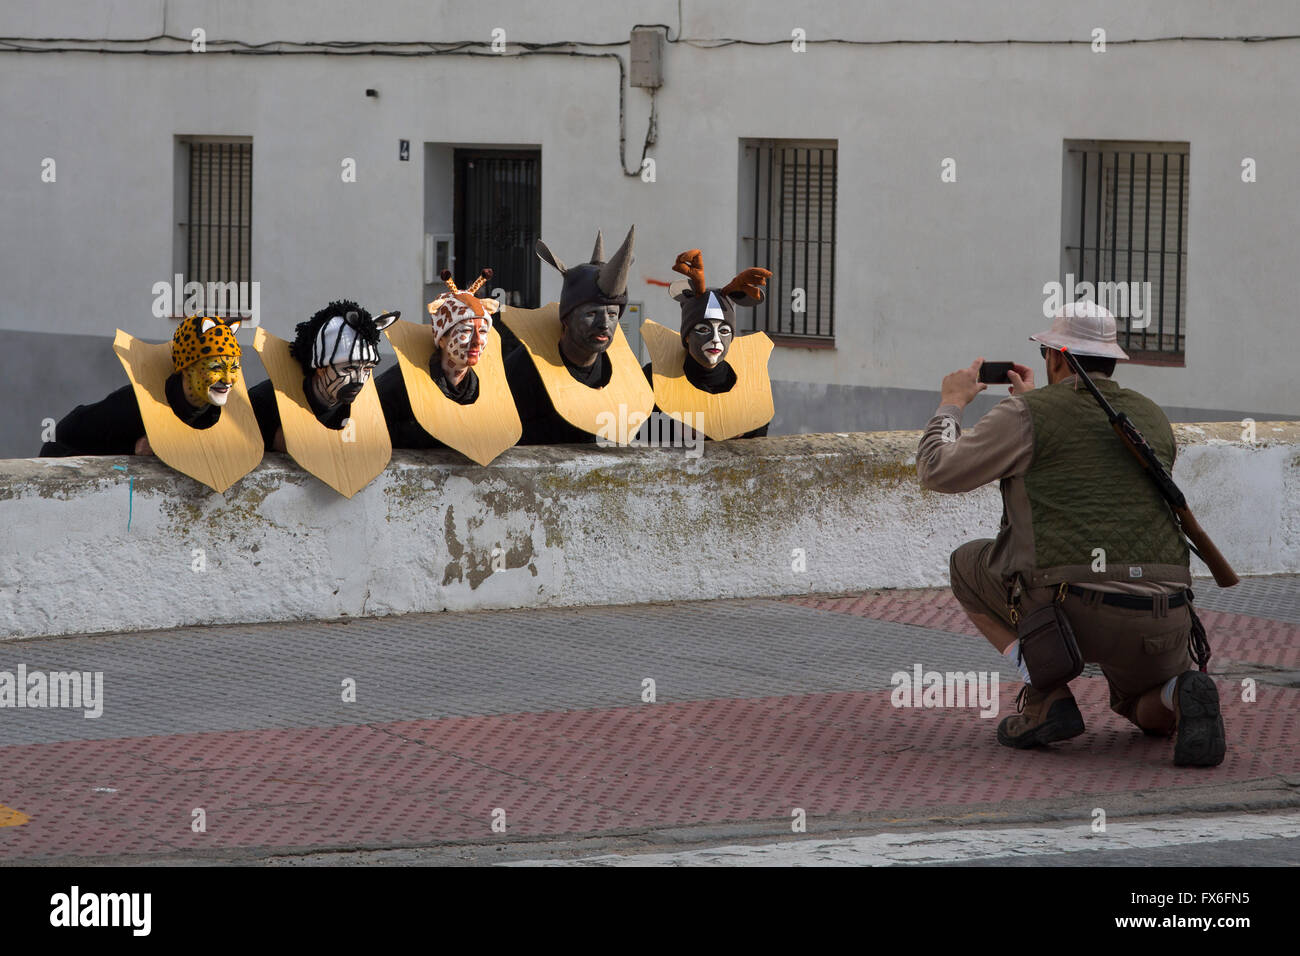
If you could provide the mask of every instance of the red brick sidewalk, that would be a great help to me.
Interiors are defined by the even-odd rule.
[[[803,808],[812,831],[820,818],[941,806],[999,804],[1194,787],[1294,774],[1300,767],[1295,736],[1300,690],[1260,683],[1257,702],[1242,703],[1238,681],[1219,679],[1230,748],[1224,765],[1210,769],[1173,768],[1170,741],[1147,738],[1108,711],[1105,681],[1083,678],[1073,685],[1090,732],[1046,751],[1015,752],[995,743],[996,721],[1014,710],[1015,685],[1002,684],[999,719],[980,719],[977,710],[894,709],[888,691],[809,694],[296,729],[269,729],[0,747],[0,802],[29,818],[18,825],[0,825],[0,861],[44,860],[205,850],[378,847],[622,832],[700,824],[751,823],[788,836],[792,810]],[[821,608],[956,631],[970,630],[948,596],[931,593],[792,600]],[[1224,659],[1249,647],[1251,660],[1293,665],[1300,650],[1300,626],[1207,611]],[[206,832],[191,831],[196,807],[206,813]],[[493,830],[493,813],[504,810],[505,834]]]
[[[774,833],[787,832],[792,809],[804,808],[809,818],[942,805],[996,803],[1249,780],[1297,770],[1293,723],[1300,696],[1293,690],[1262,687],[1258,702],[1247,705],[1225,692],[1229,755],[1221,768],[1188,771],[1171,766],[1169,743],[1144,737],[1107,711],[1105,682],[1091,678],[1075,685],[1090,734],[1047,751],[1016,753],[995,743],[994,720],[981,720],[974,711],[893,709],[885,692],[642,705],[632,708],[435,720],[301,730],[264,730],[0,748],[7,798],[30,822],[0,829],[0,859],[155,853],[181,849],[395,846],[499,839],[491,829],[493,809],[504,809],[508,836],[586,834],[694,824],[771,820]],[[190,831],[195,807],[206,811],[207,833]],[[1014,688],[1002,687],[1002,713],[1013,709]]]

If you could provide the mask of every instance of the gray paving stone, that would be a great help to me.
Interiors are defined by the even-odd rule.
[[[104,714],[87,720],[80,710],[0,709],[0,745],[212,731],[355,724],[413,719],[628,706],[639,704],[642,678],[654,678],[659,702],[886,689],[895,670],[910,671],[918,662],[927,670],[998,671],[1011,680],[1002,658],[980,638],[802,607],[771,598],[673,604],[408,615],[403,617],[212,627],[0,643],[0,670],[77,670],[104,673]],[[1300,623],[1299,576],[1250,579],[1228,592],[1198,581],[1197,600],[1203,606]],[[357,681],[357,703],[343,703],[340,688],[346,677]]]
[[[1196,606],[1221,611],[1248,615],[1300,625],[1300,575],[1276,575],[1240,579],[1240,583],[1229,589],[1219,588],[1211,578],[1196,578],[1192,587]]]
[[[365,723],[409,719],[638,705],[643,677],[654,678],[659,702],[888,688],[891,673],[920,665],[937,670],[997,670],[1002,659],[980,640],[966,636],[805,608],[772,599],[664,605],[417,615],[382,619],[231,626],[0,644],[0,669],[103,671],[104,716],[86,720],[79,711],[0,709],[0,743],[31,743],[205,731]],[[340,684],[346,677],[357,681],[357,703],[343,703]]]

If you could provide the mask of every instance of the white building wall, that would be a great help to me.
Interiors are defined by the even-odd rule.
[[[704,41],[668,43],[658,107],[657,182],[625,176],[618,162],[618,69],[612,60],[561,56],[435,57],[192,54],[0,53],[0,209],[0,335],[28,364],[24,415],[61,417],[73,402],[100,398],[60,384],[59,352],[29,333],[103,337],[104,383],[120,376],[107,345],[115,326],[161,340],[171,325],[150,315],[153,284],[173,275],[173,139],[188,134],[252,136],[254,146],[253,261],[264,325],[281,336],[327,300],[341,295],[420,316],[425,143],[537,146],[542,150],[542,235],[570,261],[586,255],[598,225],[615,241],[632,222],[639,232],[631,292],[652,319],[675,324],[676,308],[651,280],[668,281],[676,253],[699,246],[711,279],[729,279],[737,263],[738,140],[750,137],[836,139],[839,145],[836,349],[777,348],[772,378],[805,386],[810,422],[825,386],[882,391],[891,401],[926,408],[942,374],[979,356],[1038,361],[1024,337],[1044,326],[1042,285],[1059,277],[1062,140],[1080,138],[1190,141],[1187,368],[1125,367],[1123,379],[1169,407],[1300,415],[1294,376],[1295,235],[1300,223],[1300,127],[1293,121],[1300,82],[1300,41],[1119,43],[1133,37],[1300,34],[1300,7],[1284,0],[1249,4],[1104,2],[1067,10],[1030,2],[978,4],[959,2],[794,4],[684,1],[681,29],[686,37],[785,40],[800,26],[810,38],[1070,41],[1074,44],[916,44],[705,47]],[[572,41],[623,43],[635,23],[663,23],[678,36],[677,3],[281,3],[88,0],[69,4],[8,3],[0,13],[0,37],[128,38],[206,30],[207,41],[489,41],[501,27],[509,44]],[[650,103],[646,90],[627,89],[627,163],[638,160]],[[543,299],[558,298],[558,275],[543,266]],[[1095,26],[1107,29],[1108,50],[1095,54],[1088,44]],[[940,183],[940,160],[957,159],[958,182]],[[1241,182],[1242,157],[1258,161],[1258,182]],[[57,183],[40,182],[43,158],[57,160]],[[341,182],[340,162],[357,159],[357,183]],[[398,139],[411,140],[411,162],[397,161]],[[628,57],[627,45],[580,49]],[[782,421],[783,431],[801,430],[797,414]]]

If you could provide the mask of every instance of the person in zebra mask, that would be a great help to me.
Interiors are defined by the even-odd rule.
[[[309,406],[321,424],[335,430],[344,429],[351,413],[351,406],[381,361],[378,346],[381,332],[401,315],[397,312],[387,312],[375,317],[352,300],[339,300],[331,303],[297,326],[295,338],[289,347],[290,354],[301,364],[304,374],[303,391]],[[250,389],[249,394],[267,450],[284,451],[284,440],[272,383],[269,379]]]

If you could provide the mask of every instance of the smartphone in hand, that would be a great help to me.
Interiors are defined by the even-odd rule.
[[[986,361],[980,366],[978,382],[988,384],[1012,384],[1008,376],[1014,365],[1012,361]]]

